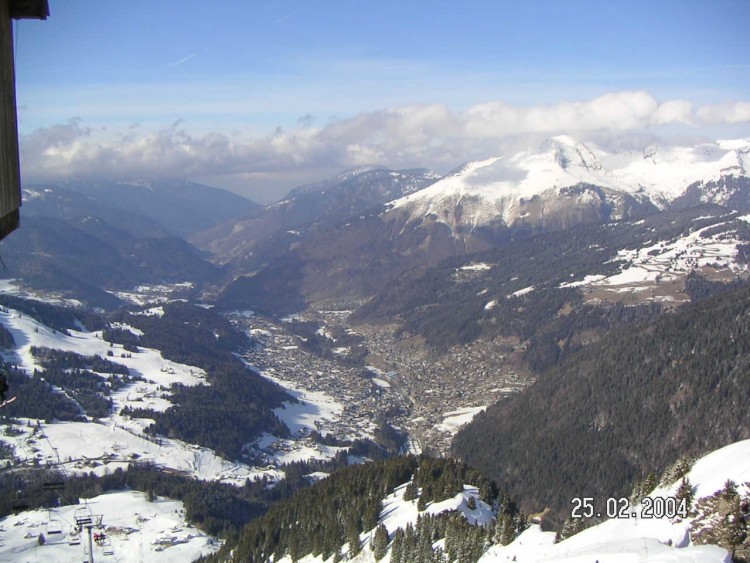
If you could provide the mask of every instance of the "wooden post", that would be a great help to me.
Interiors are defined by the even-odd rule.
[[[21,193],[16,103],[12,21],[10,9],[10,0],[0,0],[0,240],[18,227],[20,217]]]

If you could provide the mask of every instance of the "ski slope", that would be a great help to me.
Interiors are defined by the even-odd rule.
[[[210,449],[167,438],[154,438],[143,431],[153,421],[149,419],[132,419],[119,413],[126,406],[164,411],[172,405],[168,389],[172,384],[205,385],[205,373],[202,369],[164,359],[159,351],[141,347],[138,353],[126,353],[121,345],[110,345],[102,339],[102,333],[69,330],[69,335],[53,330],[18,310],[0,310],[0,321],[12,334],[16,343],[15,353],[5,357],[30,374],[40,367],[30,350],[32,346],[45,347],[74,352],[86,356],[98,355],[107,359],[108,350],[113,352],[111,360],[127,366],[132,373],[145,379],[112,393],[113,410],[109,418],[88,422],[60,422],[48,423],[24,420],[15,428],[21,433],[16,436],[3,436],[2,440],[12,446],[23,464],[31,465],[35,460],[43,465],[60,463],[65,470],[73,473],[92,472],[99,474],[125,466],[135,459],[178,471],[203,480],[218,480],[241,485],[248,479],[255,479],[265,475],[273,480],[283,478],[283,472],[272,468],[258,468],[220,458]]]
[[[133,491],[125,491],[101,495],[79,504],[48,510],[35,510],[9,516],[0,520],[0,561],[11,563],[79,563],[87,558],[88,540],[85,530],[77,536],[77,546],[74,528],[76,515],[102,515],[101,528],[95,528],[94,532],[103,532],[108,539],[101,545],[93,544],[94,561],[123,563],[192,561],[203,555],[207,555],[220,549],[220,542],[186,523],[182,502],[158,498],[153,503],[147,500],[145,493]],[[44,544],[40,546],[39,535],[44,535]]]

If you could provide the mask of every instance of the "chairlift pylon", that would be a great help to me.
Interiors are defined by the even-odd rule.
[[[17,490],[15,494],[11,499],[11,508],[14,513],[22,512],[30,508],[29,500],[25,493],[21,490]]]

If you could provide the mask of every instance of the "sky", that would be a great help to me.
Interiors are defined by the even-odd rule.
[[[442,174],[466,161],[493,156],[556,134],[569,134],[584,140],[634,147],[657,139],[673,143],[750,135],[750,3],[746,0],[627,0],[426,1],[354,0],[345,1],[151,0],[49,0],[51,16],[45,21],[21,20],[14,25],[22,171],[25,181],[52,181],[62,178],[183,177],[232,190],[260,202],[281,199],[289,189],[353,167],[430,168]]]

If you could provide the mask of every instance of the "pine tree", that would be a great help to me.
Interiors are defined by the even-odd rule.
[[[675,496],[679,504],[684,500],[688,512],[692,507],[694,496],[694,489],[692,485],[687,477],[683,477]]]
[[[502,545],[507,545],[513,542],[515,535],[513,517],[509,514],[502,514],[498,516],[495,525],[495,531],[493,537],[493,541]]]
[[[689,472],[693,465],[694,461],[692,458],[686,456],[680,458],[668,467],[663,474],[661,481],[661,485],[668,486],[685,476]]]
[[[643,483],[642,492],[643,497],[649,495],[656,487],[658,483],[655,473],[650,473],[645,479]]]
[[[747,536],[745,527],[739,505],[738,499],[732,511],[727,515],[721,529],[720,536],[720,544],[728,548],[734,558],[736,548],[741,545]]]
[[[414,483],[414,481],[410,481],[405,488],[403,498],[404,501],[414,501],[417,497],[417,489]]]
[[[417,545],[415,532],[411,523],[408,523],[404,535],[402,555],[402,561],[410,562],[415,560],[417,555],[416,550]]]
[[[735,482],[730,479],[728,479],[725,483],[723,488],[720,494],[724,500],[731,501],[737,497],[738,497],[737,486]]]
[[[443,549],[437,546],[433,551],[431,563],[446,563],[446,559],[445,554]]]
[[[570,518],[570,517],[565,520],[561,531],[557,533],[555,540],[556,543],[564,540],[588,528],[591,524],[587,519],[579,518]]]
[[[387,554],[389,537],[386,527],[381,523],[376,529],[371,544],[371,548],[376,561],[381,559]]]
[[[529,527],[526,516],[521,513],[517,513],[513,518],[513,522],[514,540],[516,536],[517,536]]]
[[[719,545],[728,548],[734,558],[736,548],[741,545],[747,536],[744,520],[740,504],[740,497],[738,493],[736,483],[731,480],[727,480],[723,488],[720,492],[720,499],[727,507],[725,515],[719,531]]]
[[[403,529],[399,528],[394,532],[394,537],[392,542],[391,551],[391,563],[401,563],[403,560],[403,555],[404,533]]]
[[[432,543],[429,531],[423,522],[423,525],[417,527],[417,543],[418,557],[419,561],[430,562],[433,554],[432,549]]]
[[[361,550],[361,546],[359,536],[359,532],[355,521],[351,519],[347,527],[347,535],[349,546],[349,553],[350,557],[356,556]]]

